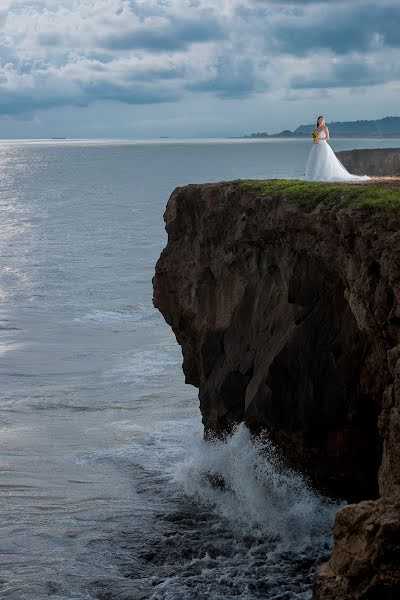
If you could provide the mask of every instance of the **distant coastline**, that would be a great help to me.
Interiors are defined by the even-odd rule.
[[[396,138],[400,137],[400,117],[395,117],[391,116],[376,120],[363,120],[344,122],[339,121],[335,122],[327,123],[332,136],[336,138]],[[313,124],[301,125],[293,131],[289,130],[285,130],[271,134],[263,131],[242,136],[247,139],[268,138],[304,138],[309,137],[316,124],[312,123]]]

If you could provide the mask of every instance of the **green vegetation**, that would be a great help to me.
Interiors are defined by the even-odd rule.
[[[298,180],[276,179],[266,180],[235,180],[241,187],[258,193],[263,197],[280,198],[290,200],[296,200],[304,210],[312,210],[320,203],[351,205],[356,208],[389,209],[400,209],[400,189],[388,188],[370,184],[346,184],[318,182],[311,182]]]

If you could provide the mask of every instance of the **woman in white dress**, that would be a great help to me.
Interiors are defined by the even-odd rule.
[[[306,165],[305,179],[309,181],[362,181],[371,179],[367,176],[359,176],[349,173],[342,163],[338,159],[330,146],[327,142],[329,139],[329,131],[325,124],[325,120],[323,116],[319,116],[313,134],[313,145],[309,153]]]

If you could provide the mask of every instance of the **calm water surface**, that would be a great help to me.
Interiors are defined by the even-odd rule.
[[[107,142],[0,142],[0,369],[1,403],[0,426],[0,597],[15,600],[80,600],[201,599],[310,598],[314,565],[326,556],[330,542],[330,524],[335,506],[312,493],[297,475],[282,471],[273,450],[264,450],[240,427],[226,444],[204,444],[195,389],[184,386],[179,346],[151,302],[154,265],[166,241],[162,216],[168,196],[175,186],[188,183],[246,178],[302,176],[309,146],[309,140],[219,141]],[[397,146],[399,141],[340,140],[331,144],[335,150],[358,147]],[[222,474],[227,483],[225,489],[213,489],[205,472]]]

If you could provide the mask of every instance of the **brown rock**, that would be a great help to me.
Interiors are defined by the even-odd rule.
[[[374,149],[361,149],[337,152],[336,154],[339,159],[351,173],[362,175],[367,174],[373,176],[400,175],[400,148],[376,148]]]
[[[335,600],[398,600],[400,596],[400,495],[373,501],[365,501],[355,505],[350,505],[338,511],[333,531],[334,539],[334,549],[330,561],[319,567],[314,586],[314,599]]]
[[[314,597],[340,600],[394,598],[400,584],[397,547],[393,541],[397,531],[400,490],[400,211],[353,208],[328,198],[309,210],[282,189],[266,195],[245,189],[237,182],[180,187],[170,196],[165,215],[168,243],[157,264],[154,280],[154,302],[171,326],[182,349],[186,382],[199,387],[200,406],[206,433],[228,432],[234,423],[245,421],[252,430],[266,429],[291,464],[304,470],[323,491],[353,501],[371,500],[339,511],[334,528],[335,546],[331,561],[319,569]]]

